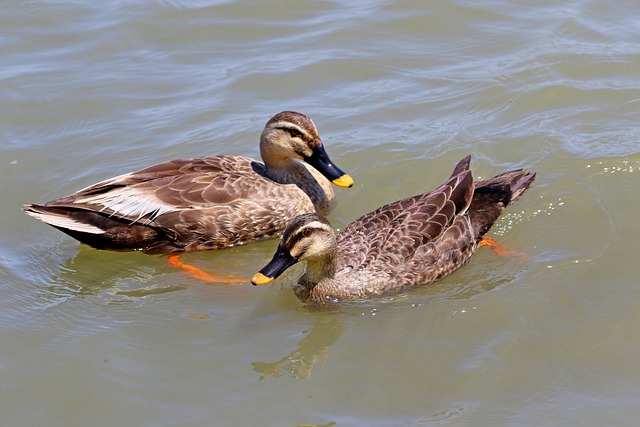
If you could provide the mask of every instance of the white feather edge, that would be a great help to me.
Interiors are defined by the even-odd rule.
[[[138,221],[143,217],[149,214],[149,218],[141,222],[144,224],[149,224],[160,215],[175,210],[175,207],[170,206],[147,194],[128,188],[115,192],[111,192],[104,195],[86,197],[76,200],[79,202],[94,205],[97,207],[101,207],[100,211],[111,210],[113,215],[123,218],[131,218],[132,224]],[[77,221],[65,216],[26,210],[27,214],[50,225],[66,229],[95,234],[102,234],[106,231],[95,226]]]
[[[160,215],[173,211],[175,207],[166,204],[154,197],[150,197],[148,193],[129,188],[123,188],[118,191],[111,192],[101,195],[82,198],[77,200],[77,202],[101,206],[101,211],[108,210],[113,211],[113,215],[123,218],[130,218],[132,222],[136,222],[149,214],[149,218],[142,223],[148,224]]]
[[[27,214],[48,224],[61,228],[94,234],[100,234],[104,233],[104,230],[91,225],[78,222],[66,217],[57,215],[42,213],[31,211],[26,211]]]

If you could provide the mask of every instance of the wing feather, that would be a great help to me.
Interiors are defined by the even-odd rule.
[[[215,156],[210,157],[174,160],[100,182],[64,198],[51,202],[59,206],[71,206],[102,212],[111,217],[115,217],[148,225],[161,215],[185,209],[194,209],[229,203],[237,199],[248,196],[246,187],[234,184],[241,181],[244,174],[250,172],[259,177],[251,167],[252,159],[244,157]],[[252,188],[254,193],[260,193],[268,184],[257,180]],[[229,161],[233,159],[234,165]]]
[[[456,222],[466,211],[473,195],[473,179],[469,170],[461,167],[457,175],[453,175],[439,187],[430,192],[406,198],[381,207],[370,213],[364,215],[353,222],[337,237],[340,253],[338,270],[350,271],[357,270],[375,269],[378,278],[390,264],[401,269],[412,264],[419,251],[421,258],[427,257],[443,241],[460,238],[461,234],[459,228],[468,224],[468,220]]]

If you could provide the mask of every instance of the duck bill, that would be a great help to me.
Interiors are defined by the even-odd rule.
[[[323,145],[320,143],[315,147],[311,156],[303,159],[317,170],[330,181],[336,185],[342,187],[351,187],[354,183],[353,179],[334,164],[332,163],[325,150]]]
[[[269,283],[282,274],[287,269],[299,261],[290,255],[286,250],[282,249],[279,244],[278,248],[271,261],[257,273],[252,277],[251,282],[254,285],[261,285]]]

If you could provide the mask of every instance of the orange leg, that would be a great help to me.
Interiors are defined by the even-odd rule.
[[[525,253],[517,251],[513,251],[506,248],[501,245],[493,239],[489,237],[485,237],[480,241],[481,246],[489,246],[493,252],[500,256],[514,257],[518,259],[524,259],[528,256]]]
[[[247,281],[233,278],[225,278],[214,276],[194,266],[184,263],[179,260],[179,254],[173,254],[168,257],[168,263],[174,267],[182,269],[188,272],[193,278],[210,282],[221,283],[233,283],[238,284],[247,283]]]

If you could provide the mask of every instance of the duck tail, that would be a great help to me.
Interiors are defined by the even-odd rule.
[[[160,229],[135,223],[127,222],[115,217],[110,217],[99,212],[61,206],[50,205],[25,204],[23,208],[26,214],[52,226],[83,243],[98,249],[121,250],[136,250],[141,249],[145,250],[150,245],[165,236],[160,234]]]
[[[454,177],[464,172],[469,170],[471,157],[470,154],[459,161],[457,165],[455,167],[450,177]]]
[[[480,180],[475,183],[475,189],[469,212],[470,218],[478,240],[480,240],[493,224],[506,207],[520,198],[522,194],[528,190],[536,177],[536,173],[531,173],[523,169],[519,169],[500,174],[491,178],[484,180]]]
[[[522,169],[518,169],[497,175],[489,179],[477,181],[475,185],[475,191],[484,194],[492,194],[498,197],[500,202],[504,203],[505,208],[509,204],[516,201],[523,193],[529,189],[537,174],[528,172]]]
[[[74,217],[74,211],[70,209],[54,206],[31,204],[27,204],[22,207],[26,214],[63,231],[68,230],[85,233],[94,234],[100,234],[104,233],[104,229],[94,224],[81,221]]]

